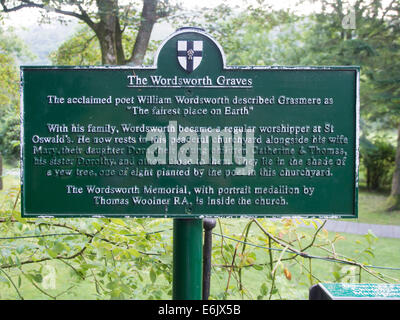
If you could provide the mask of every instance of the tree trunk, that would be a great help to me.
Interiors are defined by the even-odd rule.
[[[395,169],[393,174],[392,183],[391,193],[387,201],[387,211],[391,211],[400,209],[400,125],[399,123],[398,128],[397,147],[396,152],[395,165]]]
[[[115,27],[116,29],[116,45],[117,59],[117,63],[118,65],[122,65],[126,64],[122,41],[122,32],[119,20],[119,18],[117,18]]]
[[[127,63],[135,65],[141,65],[143,62],[153,28],[158,18],[157,15],[157,0],[143,0],[143,7],[141,15],[141,21],[140,25],[130,59],[126,60],[125,57],[122,42],[122,32],[118,15],[118,5],[116,1],[102,0],[97,0],[97,3],[100,19],[99,23],[95,24],[94,29],[95,32],[100,44],[102,57],[102,65],[123,65]]]
[[[154,25],[157,20],[157,0],[143,0],[143,7],[141,17],[141,21],[140,25],[133,50],[132,55],[128,62],[133,65],[142,65],[144,58],[149,42],[150,38]]]
[[[94,29],[97,37],[98,37],[101,49],[102,59],[102,65],[116,65],[122,62],[117,58],[122,54],[116,49],[122,48],[122,44],[117,44],[118,41],[121,41],[121,32],[119,23],[118,12],[118,5],[117,1],[103,0],[97,0],[98,11],[99,13],[100,21],[96,24]]]
[[[164,12],[157,11],[158,0],[143,0],[143,6],[140,25],[131,57],[127,60],[125,57],[122,42],[122,37],[123,31],[121,28],[119,18],[119,8],[118,0],[96,0],[87,2],[83,1],[62,1],[53,9],[56,13],[76,18],[87,24],[95,33],[99,41],[101,50],[103,65],[122,65],[128,63],[135,65],[141,65],[143,61],[154,25],[159,18],[167,16],[169,14],[168,10]],[[33,1],[29,0],[11,1],[0,0],[1,12],[13,12],[28,7],[35,8],[46,9],[48,5],[48,1]],[[92,10],[94,5],[94,1],[97,7],[96,20],[99,18],[98,23],[92,20],[93,13],[88,13],[84,7],[87,5],[87,10]],[[75,6],[75,11],[63,7],[64,4],[70,6]]]

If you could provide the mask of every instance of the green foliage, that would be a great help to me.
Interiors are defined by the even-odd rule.
[[[0,28],[0,109],[0,151],[5,157],[17,158],[19,155],[19,105],[19,74],[16,59],[30,56],[31,54],[21,40],[16,37],[12,30],[5,31]]]
[[[378,136],[368,141],[364,136],[360,141],[360,159],[365,167],[366,175],[367,188],[371,190],[386,189],[390,189],[390,186],[394,168],[395,160],[395,148],[388,140],[386,136]]]
[[[400,2],[393,1],[385,4],[381,1],[371,0],[357,2],[354,11],[356,24],[354,29],[345,29],[341,23],[348,12],[346,1],[338,0],[334,1],[320,0],[321,10],[305,16],[297,16],[287,11],[272,11],[262,0],[255,6],[251,6],[244,12],[239,13],[222,4],[215,12],[207,14],[205,26],[216,38],[226,50],[228,64],[249,65],[357,65],[361,66],[360,85],[360,101],[361,117],[366,121],[378,122],[385,131],[398,126],[400,119],[400,88],[399,84],[400,64],[400,30],[398,22],[400,17]],[[370,188],[386,187],[390,185],[390,176],[398,180],[397,174],[400,170],[394,170],[390,155],[385,154],[391,151],[389,145],[382,142],[377,148],[363,149],[367,166],[368,184]],[[399,190],[392,190],[392,195],[398,195]],[[378,164],[377,157],[384,157]],[[386,168],[378,168],[383,164]],[[314,1],[301,1],[305,3]],[[375,155],[371,154],[374,149]]]
[[[97,39],[93,31],[89,27],[83,26],[74,34],[67,40],[60,45],[57,50],[50,53],[50,59],[53,65],[101,65],[101,53],[99,44]]]
[[[10,159],[14,160],[19,159],[20,149],[20,121],[19,114],[13,108],[9,108],[3,115],[0,122],[0,153]]]
[[[29,221],[15,217],[8,212],[4,215],[0,226],[3,236],[11,235],[9,240],[1,239],[2,243],[0,251],[0,268],[13,279],[21,277],[26,280],[41,293],[52,299],[61,298],[64,293],[76,292],[76,288],[83,282],[90,283],[93,287],[95,294],[91,299],[161,299],[167,297],[171,287],[171,260],[167,257],[172,256],[171,248],[168,244],[170,239],[170,233],[150,233],[146,231],[154,227],[164,227],[164,221],[155,221],[143,219],[132,220],[110,219],[88,219],[84,221],[71,219],[56,220],[48,219],[38,219]],[[42,283],[46,276],[44,267],[51,261],[59,261],[65,264],[70,270],[70,278],[68,282],[68,287],[61,287],[56,283],[54,290],[47,290]],[[54,236],[42,237],[49,234]],[[19,292],[22,297],[24,292]],[[18,283],[17,288],[22,286]]]
[[[200,20],[197,23],[213,35],[223,48],[227,56],[227,65],[266,65],[283,64],[286,59],[282,55],[283,51],[287,54],[295,49],[292,45],[299,32],[294,32],[295,22],[300,20],[299,18],[285,10],[273,11],[270,5],[264,1],[260,1],[256,4],[250,5],[244,10],[238,10],[228,5],[223,4],[216,7],[209,11],[205,10],[204,21]],[[281,50],[289,44],[291,48],[291,51]]]
[[[20,218],[20,190],[16,187],[11,187],[7,179],[7,189],[0,192],[5,194],[5,201],[0,201],[0,283],[9,287],[10,291],[6,294],[0,289],[0,299],[23,299],[29,293],[31,298],[62,299],[66,296],[86,297],[92,299],[166,299],[170,294],[172,278],[172,245],[170,227],[172,221],[163,219],[24,219]],[[88,288],[90,293],[80,292],[81,287]],[[57,276],[58,270],[63,270],[63,277]]]
[[[7,54],[0,51],[0,80],[1,84],[0,91],[0,115],[4,114],[4,109],[8,107],[14,105],[15,107],[18,92],[18,88],[17,71],[13,57]]]
[[[30,59],[34,57],[34,56],[30,51],[28,47],[23,40],[16,36],[14,28],[9,28],[5,30],[0,27],[0,52],[18,59],[23,60]]]
[[[5,109],[11,106],[17,106],[19,84],[18,79],[18,72],[15,59],[12,53],[9,42],[10,42],[8,37],[6,37],[0,29],[0,84],[1,82],[0,91],[0,117],[4,114]]]
[[[381,1],[370,0],[361,2],[355,7],[356,29],[343,29],[342,20],[348,11],[343,0],[331,1],[321,0],[322,11],[304,16],[297,16],[289,11],[274,11],[263,1],[259,1],[257,5],[250,6],[243,12],[233,9],[227,5],[222,5],[213,10],[205,13],[205,21],[200,24],[219,41],[227,54],[227,63],[232,65],[361,65],[361,113],[363,118],[373,120],[379,119],[388,128],[396,127],[399,117],[399,99],[400,89],[398,76],[400,72],[400,30],[397,22],[399,18],[399,2],[393,2],[384,6]]]
[[[374,259],[378,246],[378,238],[370,232],[354,241],[349,241],[340,234],[328,232],[324,227],[324,223],[319,220],[297,219],[284,219],[271,221],[267,219],[249,220],[243,219],[238,223],[226,220],[220,221],[214,232],[220,236],[214,238],[213,257],[213,275],[215,283],[219,282],[224,290],[212,290],[211,299],[308,299],[308,289],[318,282],[330,282],[353,283],[362,282],[366,273],[379,281],[386,281],[387,277],[365,266]],[[339,246],[352,247],[351,258],[340,253]],[[311,227],[305,231],[300,227],[303,223]],[[398,278],[389,280],[399,282]]]
[[[345,4],[343,0],[329,1],[321,0],[324,10],[320,13],[311,16],[313,23],[305,45],[306,52],[305,61],[317,64],[350,65],[361,65],[361,114],[366,119],[378,119],[386,123],[386,129],[397,125],[400,115],[398,105],[400,91],[398,76],[400,72],[399,56],[400,40],[400,30],[397,22],[400,16],[399,3],[395,1],[385,4],[381,1],[371,0],[359,2],[354,8],[354,13],[356,20],[355,29],[345,29],[341,26],[344,15],[349,12],[345,8]]]
[[[95,34],[87,25],[83,26],[67,40],[62,43],[58,48],[58,49],[50,53],[49,57],[53,65],[101,65],[102,60],[99,42]],[[125,51],[125,55],[128,55],[132,49],[134,41],[137,35],[137,31],[130,27],[127,27],[122,37],[123,47]],[[150,41],[145,58],[145,64],[151,64],[150,57],[156,50],[159,44],[159,41]]]

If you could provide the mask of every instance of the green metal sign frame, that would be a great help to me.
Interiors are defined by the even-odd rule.
[[[357,217],[358,175],[359,68],[350,66],[336,67],[289,67],[227,66],[223,49],[208,33],[194,28],[186,28],[176,32],[166,39],[158,50],[152,67],[53,67],[21,66],[22,98],[21,154],[22,217],[162,217],[185,218],[222,217]]]

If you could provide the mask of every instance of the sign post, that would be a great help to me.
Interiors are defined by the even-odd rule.
[[[220,217],[357,217],[358,173],[359,68],[350,66],[336,67],[227,67],[223,49],[208,33],[196,28],[185,28],[177,30],[161,44],[152,67],[53,67],[27,66],[21,68],[22,98],[21,153],[22,217],[125,217],[174,218],[174,299],[201,299],[201,247],[202,219]]]
[[[202,300],[202,241],[203,221],[200,219],[174,219],[173,226],[173,300]]]

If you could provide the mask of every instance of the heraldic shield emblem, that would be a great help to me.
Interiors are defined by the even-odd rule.
[[[192,41],[188,40],[188,41],[179,40],[177,43],[177,56],[179,63],[184,70],[190,73],[197,68],[200,64],[202,60],[203,45],[203,41]]]

